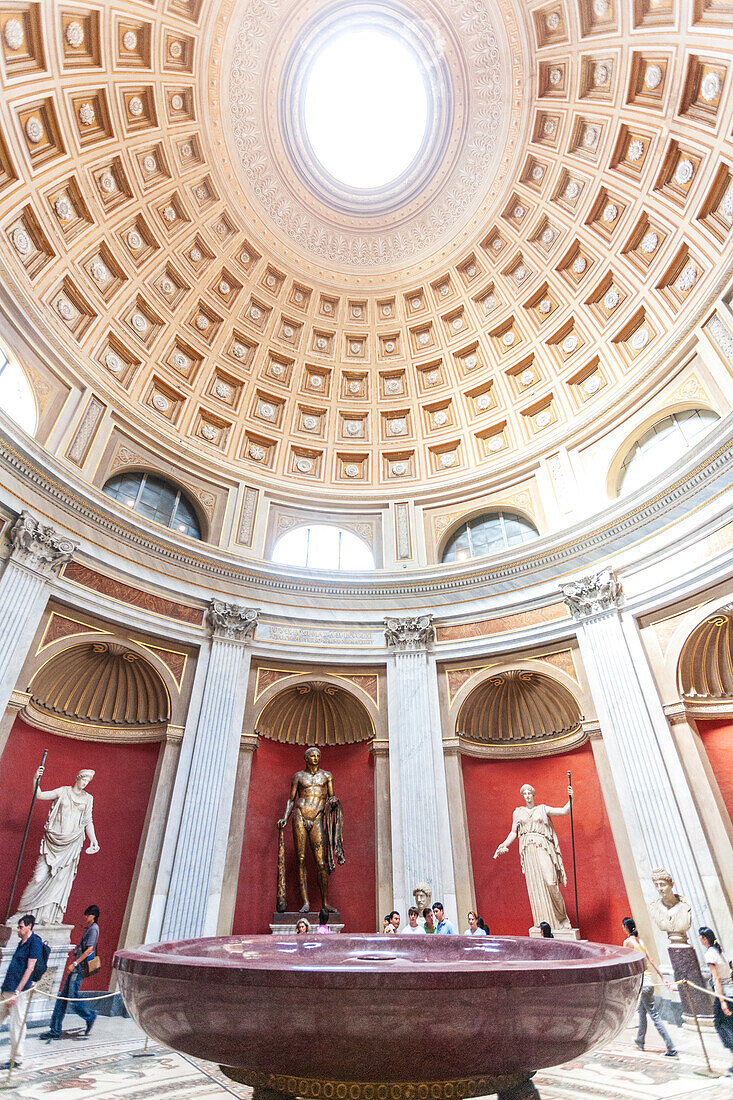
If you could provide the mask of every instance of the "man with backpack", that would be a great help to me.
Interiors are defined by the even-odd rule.
[[[6,1069],[19,1067],[22,1063],[27,1014],[27,1002],[33,982],[39,980],[45,970],[43,941],[33,930],[35,919],[34,915],[28,914],[19,918],[17,930],[20,940],[8,967],[0,992],[0,1024],[8,1017],[11,1048],[11,1059],[2,1067]]]
[[[89,1035],[97,1016],[96,1011],[78,996],[82,978],[89,972],[88,965],[95,956],[99,935],[98,919],[100,914],[99,906],[91,905],[84,910],[85,923],[86,927],[73,955],[66,964],[58,997],[54,1007],[49,1031],[43,1033],[38,1037],[49,1040],[58,1040],[62,1038],[62,1024],[68,1007],[85,1021],[85,1037]]]

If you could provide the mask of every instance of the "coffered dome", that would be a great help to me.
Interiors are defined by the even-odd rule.
[[[733,195],[730,39],[733,4],[644,0],[629,7],[614,0],[451,0],[379,0],[351,5],[221,0],[171,0],[148,9],[132,2],[70,9],[54,2],[0,8],[3,89],[0,152],[0,250],[6,306],[32,357],[58,378],[57,399],[94,392],[99,418],[108,411],[129,455],[139,446],[161,449],[171,467],[229,486],[243,483],[344,502],[509,484],[520,464],[603,434],[620,416],[642,408],[670,380],[670,360],[720,291],[730,263]],[[328,44],[367,24],[409,52],[423,81],[427,114],[416,154],[380,186],[354,187],[329,172],[312,143],[304,108],[313,66]]]

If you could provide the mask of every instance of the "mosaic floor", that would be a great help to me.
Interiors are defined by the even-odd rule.
[[[12,1075],[11,1088],[2,1090],[0,1095],[26,1100],[223,1100],[227,1096],[250,1100],[251,1090],[226,1080],[215,1065],[181,1057],[167,1049],[150,1043],[143,1058],[144,1037],[131,1020],[100,1018],[88,1040],[70,1037],[52,1044],[37,1039],[38,1032],[31,1031],[27,1040],[24,1066]],[[652,1039],[649,1050],[640,1054],[633,1045],[633,1029],[628,1029],[614,1044],[587,1057],[541,1073],[534,1080],[544,1100],[733,1100],[733,1078],[701,1076],[705,1065],[697,1036],[679,1028],[672,1031],[681,1055],[677,1061],[662,1057],[663,1047]],[[730,1062],[713,1032],[705,1038],[714,1072],[723,1076]],[[7,1057],[8,1041],[6,1031],[0,1037],[0,1059]],[[0,1072],[0,1087],[5,1083],[8,1074]]]

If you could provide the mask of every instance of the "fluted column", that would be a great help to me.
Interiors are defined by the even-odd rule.
[[[433,900],[442,900],[448,918],[457,923],[455,880],[453,867],[445,764],[443,752],[436,665],[429,650],[433,639],[432,616],[385,620],[385,634],[389,650],[387,674],[389,737],[390,812],[391,820],[393,889],[394,907],[405,916],[407,907],[412,903],[412,890],[419,881],[426,881],[432,886]]]
[[[47,585],[52,576],[66,562],[70,560],[78,544],[65,536],[59,535],[52,527],[42,524],[26,512],[22,512],[11,529],[11,553],[0,578],[0,716],[4,714],[48,599]]]
[[[254,635],[258,612],[253,609],[214,601],[209,610],[211,638],[197,716],[186,727],[164,849],[161,860],[163,874],[167,860],[171,860],[162,919],[152,911],[147,938],[176,939],[216,934],[226,863],[227,848],[251,654],[248,643]]]
[[[693,903],[693,922],[711,924],[725,940],[733,935],[733,925],[699,816],[667,722],[633,617],[621,612],[623,599],[620,584],[611,570],[561,586],[564,598],[578,623],[578,639],[614,782],[631,841],[637,872],[648,902],[654,895],[651,873],[657,866],[671,869],[679,891]]]

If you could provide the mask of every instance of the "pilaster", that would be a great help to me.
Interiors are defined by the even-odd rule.
[[[160,871],[146,938],[175,939],[216,934],[224,884],[228,840],[251,655],[249,643],[253,638],[258,615],[257,610],[214,600],[209,609],[208,620],[211,633],[207,655],[194,687],[195,710],[186,726],[161,859]]]
[[[654,896],[651,873],[656,866],[670,867],[681,892],[692,901],[694,922],[712,924],[724,940],[733,936],[733,923],[702,824],[659,697],[633,617],[622,612],[623,596],[620,583],[611,569],[561,586],[563,596],[576,620],[579,645],[599,719],[610,770],[631,842],[637,873],[648,902]],[[656,936],[657,947],[666,957],[666,946],[661,935]]]
[[[48,599],[47,586],[50,579],[72,556],[78,544],[65,536],[58,534],[52,527],[42,524],[24,510],[11,528],[11,553],[0,578],[0,715],[4,714]]]
[[[663,707],[681,760],[716,866],[719,878],[729,906],[733,907],[733,824],[694,718],[688,712],[682,701]]]
[[[411,901],[413,888],[420,881],[427,881],[432,886],[433,900],[442,900],[448,918],[457,924],[457,908],[445,763],[442,741],[436,664],[430,650],[434,634],[431,615],[385,620],[385,635],[389,651],[387,671],[389,738],[390,809],[392,846],[393,906],[404,915]]]
[[[387,740],[375,739],[370,742],[370,749],[374,762],[374,795],[376,862],[376,900],[375,929],[380,930],[382,917],[393,908],[393,874],[391,828],[389,759],[389,744]]]
[[[253,757],[259,742],[259,737],[255,734],[241,736],[226,855],[222,895],[216,934],[220,936],[231,935],[236,901],[239,872],[242,858],[242,852]]]

